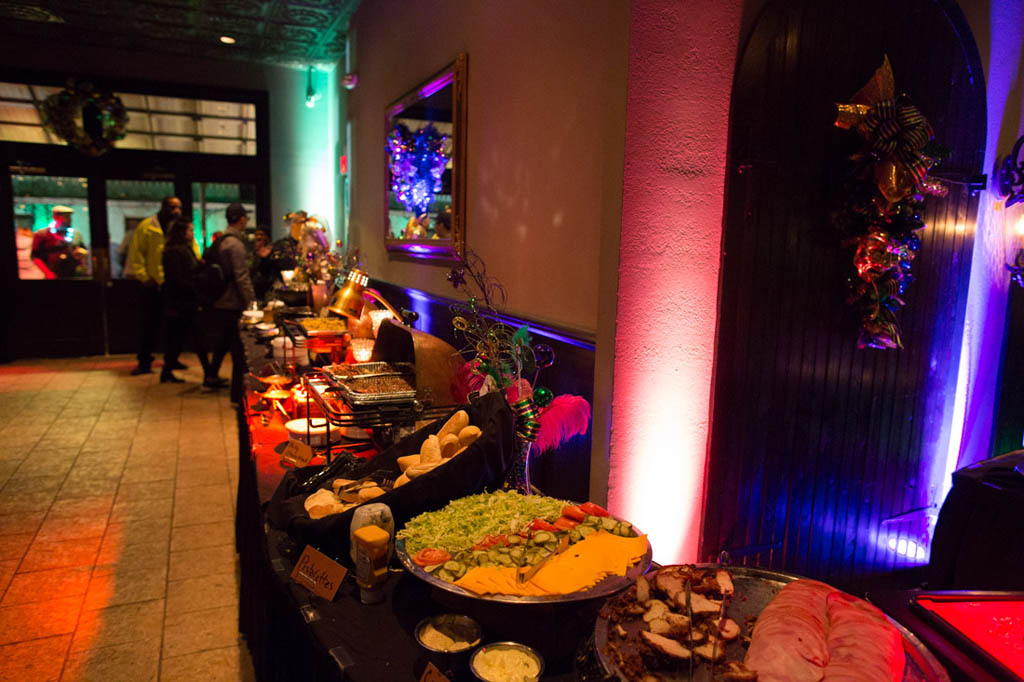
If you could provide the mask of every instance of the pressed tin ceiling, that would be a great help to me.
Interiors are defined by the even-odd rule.
[[[0,1],[0,35],[56,40],[65,45],[93,45],[151,52],[167,52],[204,58],[248,60],[288,66],[335,65],[343,58],[348,23],[360,0],[30,0],[23,2]],[[221,43],[220,36],[230,36],[236,41],[232,46]]]

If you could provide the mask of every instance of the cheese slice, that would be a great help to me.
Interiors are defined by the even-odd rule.
[[[454,584],[478,594],[495,594],[525,596],[542,596],[568,594],[588,589],[605,577],[611,575],[624,576],[628,568],[637,562],[647,551],[647,537],[643,535],[637,537],[625,538],[602,531],[590,535],[547,562],[528,583],[518,584],[516,577],[517,568],[511,567],[474,567]]]

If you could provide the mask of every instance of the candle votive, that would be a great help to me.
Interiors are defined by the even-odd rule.
[[[371,359],[375,343],[375,339],[352,339],[350,343],[355,361],[358,362],[367,362]]]
[[[368,314],[372,322],[373,333],[375,338],[377,336],[379,328],[383,320],[394,317],[390,310],[383,309],[379,309],[375,310],[371,310]]]

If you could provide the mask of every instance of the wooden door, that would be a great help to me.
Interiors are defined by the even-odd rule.
[[[941,426],[953,400],[973,242],[976,193],[966,180],[980,172],[985,134],[984,86],[976,47],[957,8],[928,0],[789,0],[769,3],[754,26],[738,63],[732,105],[720,317],[705,523],[701,547],[706,557],[726,548],[741,561],[849,584],[866,574],[916,561],[887,548],[891,538],[921,538],[943,441]],[[889,54],[899,91],[906,92],[932,123],[937,139],[953,147],[953,157],[934,173],[951,178],[949,197],[929,200],[921,247],[902,317],[905,350],[857,349],[857,321],[844,302],[851,260],[828,221],[846,159],[857,144],[854,134],[834,127],[835,103],[848,101]]]

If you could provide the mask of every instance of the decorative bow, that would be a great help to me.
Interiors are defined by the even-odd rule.
[[[914,106],[908,103],[899,103],[892,99],[886,99],[876,104],[863,120],[858,128],[869,142],[872,150],[882,158],[891,155],[895,156],[912,177],[915,189],[919,189],[927,174],[928,170],[934,161],[920,152],[934,135],[934,131],[921,112]]]
[[[516,434],[524,440],[531,442],[535,441],[539,433],[540,425],[538,418],[539,414],[538,409],[532,398],[524,398],[512,404],[511,408],[516,416]]]

